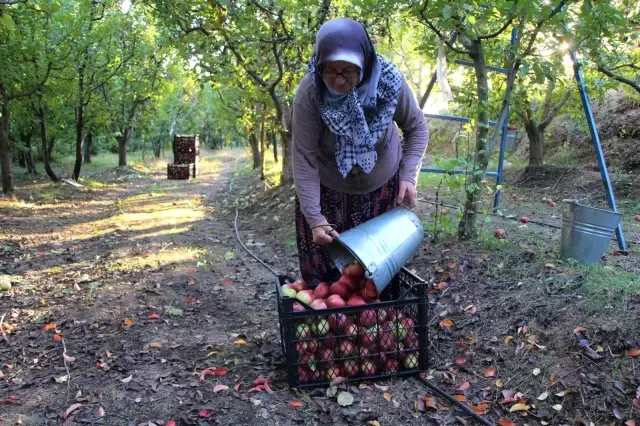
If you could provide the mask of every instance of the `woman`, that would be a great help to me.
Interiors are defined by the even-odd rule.
[[[429,133],[424,116],[402,74],[393,64],[377,54],[366,30],[361,24],[351,19],[339,18],[327,22],[319,29],[307,73],[299,84],[294,101],[292,123],[292,159],[296,193],[296,221],[297,241],[302,278],[311,284],[334,279],[335,270],[325,246],[333,241],[340,233],[391,209],[398,204],[413,209],[417,199],[416,185],[422,159],[428,143]],[[403,144],[395,123],[402,130]]]

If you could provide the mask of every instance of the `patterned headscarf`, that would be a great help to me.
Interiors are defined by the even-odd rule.
[[[348,18],[339,18],[326,22],[317,33],[313,54],[308,65],[308,70],[315,85],[317,103],[323,120],[333,135],[335,142],[335,154],[338,169],[345,179],[355,165],[359,165],[365,173],[370,173],[377,160],[375,145],[387,128],[395,112],[401,88],[402,75],[395,65],[376,53],[372,42],[362,24]],[[342,60],[358,66],[362,70],[359,84],[347,94],[335,93],[320,75],[321,66],[327,62]]]

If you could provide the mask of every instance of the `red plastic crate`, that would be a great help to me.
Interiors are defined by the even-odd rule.
[[[413,375],[426,371],[428,366],[428,306],[427,283],[404,268],[380,296],[381,302],[358,306],[317,310],[308,307],[303,311],[294,311],[293,304],[301,302],[295,298],[283,297],[280,286],[291,281],[288,277],[280,276],[276,281],[282,348],[285,356],[290,387],[304,388],[328,385],[331,381],[341,377],[347,382]]]

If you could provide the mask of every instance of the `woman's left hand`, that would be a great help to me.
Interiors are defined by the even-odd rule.
[[[416,187],[413,183],[405,181],[400,181],[398,195],[396,203],[405,207],[411,209],[415,207],[417,202],[417,192]]]

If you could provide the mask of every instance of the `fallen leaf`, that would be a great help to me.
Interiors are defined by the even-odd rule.
[[[476,306],[474,305],[470,305],[464,308],[464,312],[467,314],[475,314],[477,310]]]
[[[231,284],[231,280],[227,278],[224,279],[222,279],[221,282],[223,285],[229,285]]]
[[[187,272],[187,274],[192,275],[196,273],[196,270],[194,269],[188,269]]]
[[[165,426],[176,426],[176,422],[173,420],[171,420],[167,422]]]
[[[46,332],[53,330],[56,330],[56,323],[50,323],[45,325],[44,324],[43,330]]]
[[[557,405],[553,405],[552,408],[557,411],[561,411],[563,407],[561,404],[555,404]]]
[[[389,392],[385,392],[383,395],[383,398],[387,400],[387,401],[391,401],[392,396]]]
[[[628,350],[627,353],[628,356],[634,358],[640,356],[640,348],[636,348],[634,349]]]
[[[538,376],[541,372],[542,371],[538,368],[535,368],[532,373],[533,373],[534,376]]]
[[[436,287],[439,290],[443,290],[448,287],[448,283],[446,282],[441,282],[437,284]]]
[[[150,349],[151,348],[155,348],[157,349],[162,348],[162,344],[158,342],[153,342],[149,344]]]
[[[466,363],[466,360],[464,356],[462,355],[458,355],[458,357],[457,355],[454,361],[456,365],[462,365]]]
[[[224,368],[216,368],[213,370],[213,374],[216,376],[222,376],[227,374],[228,373],[228,369]]]
[[[435,409],[437,410],[438,408],[436,401],[433,397],[424,397],[420,396],[419,399],[424,402],[425,407]]]
[[[206,376],[210,375],[221,376],[227,374],[228,370],[225,368],[216,368],[214,369],[206,369],[201,372],[200,377],[200,381],[202,382],[204,381]]]
[[[304,404],[302,401],[298,400],[288,401],[288,405],[293,408],[299,408],[303,406]]]
[[[577,333],[584,333],[588,331],[588,329],[584,327],[578,327],[574,329],[574,334]]]
[[[193,279],[189,279],[187,282],[188,287],[189,286],[191,286],[195,285],[195,281]]]
[[[193,296],[189,296],[185,298],[185,303],[190,304],[194,303],[195,302],[195,298]]]
[[[5,399],[5,403],[10,404],[22,404],[22,400],[19,399],[14,396],[9,396],[9,397]]]
[[[448,268],[452,270],[456,269],[457,265],[458,264],[453,263],[451,264],[450,265],[449,263]]]
[[[530,407],[527,405],[523,403],[516,403],[518,404],[514,404],[510,409],[510,412],[525,411],[529,410]]]
[[[490,407],[490,404],[488,402],[484,401],[479,404],[475,406],[471,405],[472,410],[478,414],[484,414],[486,410]]]
[[[465,382],[455,388],[456,390],[461,392],[469,388],[470,387],[470,383],[467,381],[465,381]]]
[[[121,382],[127,384],[125,383],[129,383],[132,379],[132,375],[129,375],[129,376],[120,380]]]
[[[338,396],[337,401],[339,405],[344,406],[348,406],[354,403],[354,399],[353,395],[348,392],[341,392]]]
[[[622,420],[626,417],[624,415],[619,409],[615,408],[612,412],[615,417],[620,420]]]
[[[75,404],[73,404],[69,407],[67,409],[64,414],[64,418],[67,419],[72,412],[79,408],[83,406],[83,404],[77,403]]]
[[[547,269],[555,269],[556,267],[556,265],[552,263],[547,263],[543,266]]]
[[[637,408],[640,409],[640,396],[639,398],[635,398],[631,401],[633,401],[633,405]]]
[[[465,402],[466,401],[466,397],[463,395],[459,394],[455,394],[454,396],[453,394],[453,398],[461,402]]]
[[[505,341],[504,339],[504,344],[507,346],[509,346],[509,344],[513,338],[513,336],[506,336]]]
[[[134,324],[134,320],[129,318],[125,318],[123,322],[124,326],[129,327],[133,325]]]
[[[497,371],[496,370],[495,368],[489,368],[483,373],[484,377],[489,378],[489,377],[493,377],[495,376]]]
[[[97,417],[104,417],[106,413],[105,412],[104,408],[101,406],[99,406],[96,412]]]
[[[542,401],[546,399],[547,399],[548,395],[548,392],[544,391],[546,392],[544,392],[537,397],[538,400]]]
[[[234,385],[234,387],[233,387],[236,392],[239,392],[240,386],[241,388],[241,383],[237,383],[239,384]]]
[[[54,379],[56,383],[60,384],[65,383],[68,381],[69,377],[68,375],[64,375],[64,376],[57,377]]]
[[[378,421],[374,420],[372,421],[368,421],[367,425],[368,424],[370,426],[380,426],[380,423]]]
[[[273,391],[270,387],[268,383],[264,383],[266,384],[261,385],[265,391],[266,390],[269,393],[273,393]]]
[[[258,385],[267,384],[271,383],[272,379],[268,377],[258,376],[253,382],[253,384]]]
[[[504,388],[504,383],[502,379],[498,379],[496,382],[496,387],[502,388],[503,386]]]
[[[213,389],[213,392],[216,393],[226,390],[230,389],[229,388],[228,386],[219,384],[220,385],[216,385]]]
[[[233,342],[233,343],[237,345],[246,345],[246,341],[242,339],[238,339]]]
[[[629,420],[625,422],[625,425],[628,426],[636,426],[636,422],[633,420]]]
[[[516,423],[510,420],[506,419],[500,419],[498,422],[499,425],[502,426],[516,426]]]
[[[390,386],[385,386],[379,385],[374,383],[374,387],[375,387],[379,390],[383,392],[384,392],[388,391],[389,387]]]
[[[446,318],[441,321],[440,322],[439,324],[441,328],[447,328],[452,326],[453,324],[453,323],[450,319],[446,319]]]
[[[148,316],[149,319],[159,319],[159,315],[157,313],[153,313]]]
[[[205,409],[201,409],[199,412],[199,416],[203,418],[209,418],[213,416],[213,410]]]

